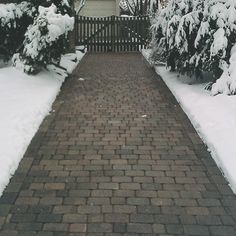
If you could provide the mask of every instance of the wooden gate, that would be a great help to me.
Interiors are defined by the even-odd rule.
[[[113,51],[111,52],[128,51],[138,51],[141,49],[146,48],[147,44],[148,44],[149,34],[150,21],[148,16],[132,17],[120,17],[116,16],[106,17],[93,17],[77,16],[75,29],[76,45],[84,45],[88,51],[99,52],[106,52]]]

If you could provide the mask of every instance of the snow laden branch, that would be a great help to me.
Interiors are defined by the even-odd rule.
[[[232,66],[235,60],[235,54],[231,50],[236,43],[236,0],[210,0],[206,1],[202,0],[170,0],[167,7],[158,12],[151,27],[152,33],[152,60],[159,58],[166,61],[171,70],[186,74],[193,75],[201,78],[203,73],[207,72],[212,74],[215,81],[220,78],[225,82],[227,77],[228,85],[225,84],[224,88],[229,88],[223,91],[221,85],[217,91],[217,85],[213,86],[212,93],[215,94],[219,93],[236,94],[234,83],[235,77],[233,77]],[[218,80],[217,84],[222,84]]]
[[[77,11],[76,14],[79,15],[81,11],[84,7],[86,3],[86,0],[81,0]]]
[[[234,94],[235,96],[236,92],[236,44],[235,44],[231,51],[231,58],[230,56],[229,64],[223,63],[222,64],[223,73],[219,79],[217,80],[215,84],[213,84],[212,89],[211,91],[213,95],[222,94],[230,95]]]
[[[42,7],[50,7],[53,3],[56,7],[56,13],[66,17],[73,16],[74,12],[73,4],[72,0],[27,0],[20,3],[0,4],[0,57],[9,60],[17,51],[23,58],[23,54],[29,58],[26,53],[27,53],[27,45],[32,46],[33,42],[29,41],[31,40],[29,28],[32,30],[36,28],[36,20],[38,25],[38,29],[44,37],[46,33],[51,31],[50,27],[52,24],[45,19],[45,24],[49,23],[48,28],[43,26],[43,24],[38,18],[40,14],[39,10]],[[64,49],[67,43],[66,34],[61,35],[56,41],[65,41],[58,48],[58,50],[54,50],[54,53],[60,54],[64,53]],[[63,26],[64,25],[63,20],[59,23]],[[32,48],[32,51],[35,47],[35,44]],[[55,41],[54,45],[58,45]],[[32,24],[34,26],[32,29]],[[39,49],[41,46],[39,44]],[[42,18],[42,14],[40,17]]]
[[[47,65],[55,62],[58,63],[63,50],[63,39],[65,39],[69,31],[72,31],[74,26],[74,18],[67,15],[62,15],[57,13],[57,7],[53,4],[49,7],[39,7],[39,15],[35,18],[34,23],[30,26],[26,32],[24,41],[23,46],[23,51],[14,55],[13,60],[14,65],[19,68],[23,69],[26,73],[33,74],[39,72],[42,67],[46,67]]]
[[[19,4],[0,4],[0,54],[4,54],[7,57],[11,57],[17,49],[21,44],[23,40],[24,36],[24,32],[25,32],[29,24],[32,24],[36,11],[36,9],[31,3],[27,2],[22,2]]]
[[[158,7],[160,7],[160,0],[121,0],[120,3],[121,14],[125,14],[133,16],[144,15],[153,14],[153,12],[157,11]]]

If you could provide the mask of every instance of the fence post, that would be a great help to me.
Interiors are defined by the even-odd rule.
[[[111,44],[112,52],[116,51],[115,50],[115,43],[114,45],[115,41],[114,43],[115,39],[115,18],[114,14],[111,18]]]

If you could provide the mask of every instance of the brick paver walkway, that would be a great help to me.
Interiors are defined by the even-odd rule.
[[[128,54],[87,54],[72,77],[68,79],[54,105],[55,112],[46,118],[32,142],[17,171],[0,200],[0,212],[1,236],[34,236],[89,235],[93,236],[176,235],[236,235],[236,199],[194,129],[170,92],[162,81],[146,63],[141,54],[132,53]]]

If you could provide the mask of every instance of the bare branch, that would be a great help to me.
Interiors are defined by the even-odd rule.
[[[79,14],[85,5],[86,4],[86,0],[81,0],[79,6],[78,10],[77,10],[76,14],[79,15]]]

